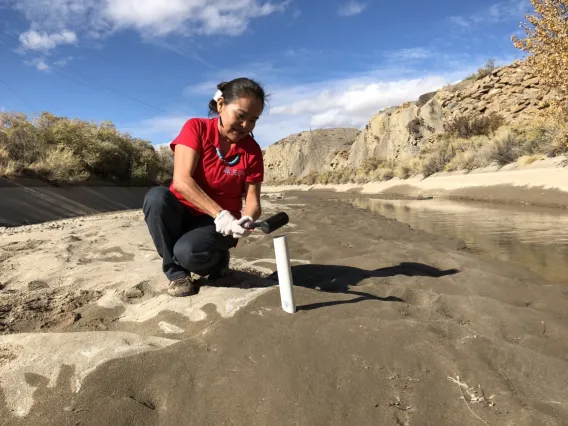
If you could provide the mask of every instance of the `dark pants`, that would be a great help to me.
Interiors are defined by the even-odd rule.
[[[207,215],[193,216],[185,205],[181,203],[167,187],[153,187],[146,195],[143,206],[144,217],[156,249],[163,260],[162,269],[168,279],[173,280],[184,277],[192,272],[202,275],[214,274],[229,263],[229,249],[236,246],[237,240],[232,237],[224,236],[216,232],[213,218]]]

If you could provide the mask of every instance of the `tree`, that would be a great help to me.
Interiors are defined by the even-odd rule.
[[[526,38],[511,37],[515,47],[530,54],[526,61],[527,68],[535,75],[539,77],[541,85],[554,91],[559,96],[554,109],[563,115],[568,113],[568,107],[567,103],[568,97],[568,0],[531,0],[534,9],[534,14],[525,16],[526,22],[520,24],[526,34]]]

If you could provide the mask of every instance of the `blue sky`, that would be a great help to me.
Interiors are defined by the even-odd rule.
[[[513,47],[510,36],[520,33],[519,24],[533,8],[528,0],[458,2],[454,0],[423,1],[327,0],[0,0],[0,110],[24,112],[32,117],[42,111],[92,121],[112,120],[119,129],[158,145],[170,142],[188,118],[207,115],[207,105],[219,81],[245,76],[257,78],[271,95],[270,103],[254,131],[257,140],[264,148],[289,134],[313,128],[364,126],[373,114],[388,106],[396,105],[463,78],[492,58],[501,65],[523,57],[523,53]]]

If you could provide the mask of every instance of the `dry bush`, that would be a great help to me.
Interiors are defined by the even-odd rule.
[[[490,159],[500,165],[505,165],[516,161],[522,154],[522,140],[517,132],[511,130],[506,132],[501,136],[492,140],[489,146],[489,153]]]
[[[392,179],[395,175],[393,168],[380,168],[382,169],[378,169],[378,177],[380,181],[384,181]]]
[[[521,152],[525,155],[544,155],[550,157],[565,154],[568,150],[567,124],[559,123],[549,118],[534,120],[530,123],[518,124],[513,130],[522,142]]]
[[[137,182],[156,181],[159,173],[160,173],[160,159],[150,142],[138,139],[134,139],[132,142],[132,152],[130,158],[130,177],[133,182]]]
[[[416,174],[421,173],[422,167],[422,162],[420,158],[412,157],[414,158],[403,158],[398,161],[394,171],[395,176],[401,179],[406,179]]]
[[[465,151],[458,151],[455,156],[446,165],[444,169],[445,171],[449,171],[464,170],[470,171],[478,167],[479,160],[478,159],[477,151],[473,150]]]
[[[407,125],[407,129],[409,133],[415,140],[419,140],[423,138],[422,132],[421,131],[421,127],[423,124],[423,120],[420,118],[416,118],[414,119],[409,121]]]
[[[169,184],[173,178],[173,173],[174,157],[173,152],[170,148],[165,146],[161,146],[157,151],[158,171],[156,178],[156,181],[160,184]]]
[[[4,123],[0,128],[0,133],[2,133],[0,140],[4,149],[8,152],[9,158],[14,162],[22,166],[27,165],[39,159],[41,155],[42,143],[36,136],[35,129],[32,124],[28,122],[24,114],[12,113],[0,113],[0,123]]]
[[[444,129],[447,134],[461,138],[469,138],[482,135],[487,136],[493,135],[505,122],[504,118],[500,114],[493,112],[491,114],[470,119],[464,116],[459,116],[454,119],[444,123]]]
[[[317,172],[311,171],[301,179],[302,183],[308,185],[313,185],[318,182],[317,181],[318,174],[316,173]]]
[[[364,173],[368,173],[373,171],[377,169],[383,165],[385,161],[385,159],[381,157],[367,157],[362,163],[360,167],[360,168]]]
[[[30,168],[50,180],[62,182],[79,182],[87,180],[90,176],[84,168],[79,158],[68,148],[60,145],[46,152],[44,157],[38,162],[31,165]]]
[[[497,68],[493,59],[488,59],[484,67],[479,68],[477,72],[472,74],[465,79],[467,80],[477,80],[485,77],[489,75]]]
[[[450,135],[445,134],[443,135],[436,135],[432,137],[421,147],[422,167],[421,171],[425,177],[427,177],[433,174],[444,170],[446,165],[455,155],[455,150]]]
[[[18,170],[17,164],[12,160],[10,158],[8,151],[0,144],[0,176],[10,176],[16,174]]]
[[[11,163],[10,170],[16,170],[15,175],[29,169],[40,171],[44,176],[63,181],[67,175],[70,181],[76,181],[86,176],[123,183],[161,183],[171,178],[173,171],[173,157],[164,151],[157,152],[150,142],[136,139],[127,134],[119,132],[111,122],[106,121],[99,124],[56,116],[44,111],[39,118],[29,122],[24,114],[0,113],[0,143],[6,152]],[[61,170],[49,169],[61,167]],[[58,160],[57,155],[63,156]]]
[[[468,139],[459,139],[461,138],[451,139],[449,142],[455,151],[455,155],[449,160],[444,169],[446,171],[466,170],[468,171],[488,165],[490,162],[484,148],[489,144],[490,140],[487,136],[475,136]]]

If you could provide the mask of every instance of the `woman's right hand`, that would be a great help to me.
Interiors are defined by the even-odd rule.
[[[251,231],[243,227],[239,222],[228,210],[223,210],[218,213],[214,220],[217,232],[223,235],[227,236],[231,236],[234,238],[240,238],[249,235]]]

